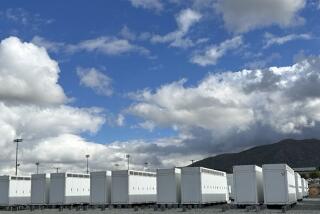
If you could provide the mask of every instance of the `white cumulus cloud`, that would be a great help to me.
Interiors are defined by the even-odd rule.
[[[80,84],[92,89],[98,94],[106,96],[111,96],[113,92],[112,87],[112,82],[111,78],[97,69],[95,68],[86,68],[78,67],[76,71],[80,79]]]
[[[298,14],[301,9],[305,7],[306,1],[304,0],[243,0],[239,1],[229,0],[218,0],[215,6],[217,10],[222,16],[224,22],[227,29],[232,32],[239,33],[247,32],[254,29],[259,28],[275,25],[282,27],[287,27],[291,26],[298,25],[304,22],[304,19]]]
[[[191,62],[197,64],[201,66],[215,65],[219,59],[225,55],[228,51],[235,49],[242,45],[243,41],[242,37],[240,36],[236,36],[236,37],[226,40],[218,45],[213,45],[206,48],[205,50],[196,52],[191,59]]]
[[[265,42],[264,48],[267,48],[273,45],[281,45],[289,42],[295,40],[308,40],[312,39],[312,37],[311,35],[306,33],[304,34],[290,34],[283,36],[278,37],[270,33],[265,33],[264,37],[265,39],[264,44]]]
[[[144,55],[148,55],[150,51],[143,47],[136,45],[132,44],[126,39],[120,39],[115,37],[111,37],[103,36],[97,38],[81,41],[81,42],[77,44],[69,45],[66,47],[66,51],[72,53],[80,51],[95,52],[95,51],[100,52],[107,55],[119,55],[129,53],[133,53],[131,52],[138,53]]]
[[[146,90],[138,92],[134,98],[136,103],[131,106],[128,111],[149,123],[153,124],[154,128],[161,127],[173,128],[185,137],[179,145],[184,152],[192,151],[196,154],[214,153],[242,148],[249,146],[272,142],[289,137],[301,138],[314,137],[319,137],[320,123],[320,57],[306,59],[291,66],[281,67],[270,67],[265,69],[247,70],[210,74],[195,86],[185,86],[185,80],[164,85],[154,91]]]
[[[45,104],[57,104],[64,103],[67,99],[61,86],[57,84],[60,70],[57,62],[51,59],[44,48],[41,48],[31,43],[22,43],[17,37],[9,37],[9,38],[2,40],[0,46],[0,100],[24,102],[35,102]]]
[[[156,43],[170,43],[170,46],[175,47],[179,47],[186,48],[194,45],[192,41],[188,38],[185,37],[188,33],[191,27],[198,22],[199,22],[202,17],[202,15],[196,11],[195,11],[191,9],[184,9],[176,16],[176,20],[178,27],[178,29],[165,35],[153,35],[151,39],[151,42]]]

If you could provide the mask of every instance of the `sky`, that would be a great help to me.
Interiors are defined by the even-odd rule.
[[[147,168],[152,169],[188,165],[192,161],[222,153],[235,152],[258,145],[273,143],[286,138],[320,138],[320,24],[320,0],[183,0],[111,0],[79,1],[3,0],[0,9],[0,124],[1,174],[13,174],[15,164],[15,146],[13,139],[22,138],[23,142],[19,144],[19,174],[35,173],[36,167],[35,162],[40,162],[40,172],[53,172],[57,166],[63,171],[85,172],[85,155],[90,154],[90,170],[126,169],[126,154],[130,154],[131,167],[137,169]]]

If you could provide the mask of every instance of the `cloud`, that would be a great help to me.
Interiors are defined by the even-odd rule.
[[[87,40],[83,40],[76,44],[69,44],[62,42],[51,41],[47,39],[40,36],[34,36],[31,41],[32,43],[42,47],[51,52],[56,53],[63,53],[72,54],[83,51],[88,52],[98,52],[106,55],[110,55],[114,56],[132,53],[136,53],[147,56],[150,55],[150,51],[144,47],[137,45],[133,44],[128,40],[135,40],[136,36],[128,27],[124,26],[120,32],[120,34],[123,38],[103,36]]]
[[[261,0],[244,0],[240,1],[228,0],[218,0],[215,7],[217,11],[221,14],[225,25],[228,30],[235,33],[244,33],[257,28],[267,27],[272,25],[276,25],[282,27],[288,27],[298,25],[304,22],[304,19],[298,14],[301,9],[305,7],[306,1],[304,0],[267,0],[269,1]]]
[[[39,30],[42,26],[50,24],[54,22],[54,20],[52,19],[46,19],[42,17],[38,14],[33,12],[32,13],[22,8],[6,8],[8,9],[0,10],[0,17],[2,21],[2,23],[6,23],[4,22],[7,21],[10,27],[18,25],[19,30],[21,30],[21,28],[30,30],[35,30],[35,31]]]
[[[57,164],[71,168],[73,166],[64,163],[86,151],[87,148],[98,148],[102,146],[88,142],[78,135],[85,133],[95,134],[105,122],[104,114],[102,109],[94,107],[86,108],[79,108],[66,105],[66,97],[62,88],[58,83],[60,70],[56,61],[50,58],[44,48],[39,47],[32,43],[22,42],[17,37],[10,37],[1,41],[0,48],[0,80],[1,84],[0,93],[0,132],[1,136],[0,143],[0,148],[2,152],[0,159],[2,163],[0,171],[3,173],[12,173],[14,168],[12,164],[14,161],[15,148],[12,142],[15,137],[22,137],[25,141],[20,145],[19,160],[21,164],[20,170],[25,174],[31,171],[36,161],[41,161],[42,164],[46,165],[48,170],[60,156],[63,159]],[[57,156],[49,160],[52,156]],[[59,147],[61,145],[66,147]],[[37,153],[39,151],[44,153]]]
[[[52,60],[48,55],[45,49],[38,47],[31,43],[22,43],[17,37],[9,37],[9,38],[2,40],[0,46],[0,100],[4,100],[8,102],[20,102],[31,103],[35,102],[41,104],[60,104],[65,102],[67,98],[58,82],[60,70],[56,61]]]
[[[148,90],[138,91],[133,98],[136,102],[129,107],[128,112],[146,121],[154,124],[155,128],[171,128],[177,131],[181,137],[179,143],[173,145],[179,148],[174,152],[180,154],[181,151],[197,155],[216,154],[220,152],[235,151],[255,145],[259,145],[290,137],[297,138],[319,137],[320,121],[320,72],[320,57],[306,59],[291,66],[281,67],[271,67],[263,69],[249,70],[242,70],[234,72],[214,73],[210,74],[194,86],[185,86],[185,80],[164,85],[154,91]]]
[[[78,76],[80,79],[80,84],[84,86],[92,89],[98,94],[106,96],[111,96],[113,92],[112,87],[112,81],[110,77],[109,77],[105,74],[95,68],[86,68],[78,67],[76,71]]]
[[[30,42],[38,46],[43,47],[48,51],[51,52],[57,53],[65,48],[65,43],[61,42],[57,42],[51,41],[39,36],[34,36]]]
[[[139,123],[139,126],[144,129],[146,129],[151,132],[154,130],[155,126],[155,124],[151,121],[145,121],[141,123]]]
[[[0,98],[0,133],[1,164],[0,171],[3,174],[12,174],[14,170],[15,146],[12,141],[17,137],[21,137],[25,140],[20,144],[19,155],[19,174],[28,174],[35,171],[35,162],[40,162],[40,172],[55,172],[55,167],[59,167],[61,171],[85,172],[85,154],[90,154],[90,170],[116,169],[115,164],[119,164],[121,169],[126,168],[125,154],[132,154],[131,167],[142,170],[144,162],[149,162],[152,168],[164,166],[184,165],[189,158],[195,159],[199,158],[199,154],[192,154],[186,158],[187,150],[181,143],[181,138],[163,138],[150,141],[143,140],[119,141],[104,145],[89,141],[80,135],[85,133],[92,135],[98,132],[106,120],[104,110],[96,107],[80,108],[68,105],[61,99],[53,99],[51,89],[60,88],[60,93],[64,95],[62,88],[56,81],[49,81],[41,75],[59,78],[59,68],[56,62],[47,55],[45,48],[41,48],[31,43],[22,42],[17,38],[12,37],[2,40],[0,47],[0,78],[8,81],[14,77],[21,82],[28,82],[27,87],[34,87],[38,84],[45,84],[46,88],[40,88],[36,91],[32,91],[36,98],[32,98],[29,93],[22,94],[10,99],[12,91],[7,91],[7,95]],[[119,114],[117,119],[118,125],[122,126],[124,122],[124,115]],[[85,74],[89,73],[93,69],[85,70]],[[25,68],[21,73],[19,65]]]
[[[252,69],[259,69],[264,68],[271,64],[275,61],[281,59],[281,55],[278,53],[272,53],[271,55],[267,56],[258,56],[262,58],[258,59],[249,62],[245,64],[245,67]]]
[[[178,26],[178,29],[163,36],[159,35],[153,35],[151,39],[151,42],[156,43],[170,43],[170,46],[175,47],[179,47],[186,48],[194,45],[192,41],[189,39],[184,37],[188,34],[188,33],[191,27],[195,24],[200,21],[201,17],[202,17],[201,14],[191,9],[185,9],[180,12],[176,17],[176,21]]]
[[[225,55],[228,51],[235,49],[242,45],[243,41],[241,36],[236,36],[236,37],[226,40],[218,45],[214,45],[210,46],[203,51],[196,51],[191,59],[191,62],[197,64],[201,66],[215,65],[219,59]]]
[[[123,26],[120,32],[120,34],[124,39],[131,40],[135,40],[136,38],[136,36],[134,32],[132,32],[126,25],[124,26]]]
[[[312,39],[312,37],[311,35],[306,33],[307,34],[289,34],[281,37],[277,37],[270,33],[265,33],[264,37],[265,39],[264,44],[265,42],[264,48],[267,48],[273,45],[281,45],[289,42],[295,40],[308,40]]]
[[[115,121],[116,121],[116,125],[119,126],[124,126],[125,122],[125,118],[123,114],[118,114],[118,115]]]
[[[159,0],[128,0],[131,2],[132,6],[136,7],[137,8],[142,8],[146,9],[155,10],[157,12],[158,12],[162,11],[164,6],[163,5],[161,1]]]
[[[148,55],[151,53],[145,48],[137,45],[131,44],[128,40],[124,39],[120,39],[115,37],[111,37],[104,36],[96,38],[82,41],[80,43],[73,45],[69,45],[66,49],[67,52],[72,53],[82,51],[93,52],[97,51],[107,55],[119,55],[129,53],[138,53],[144,55]]]

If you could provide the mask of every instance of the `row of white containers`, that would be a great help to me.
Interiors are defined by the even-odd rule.
[[[296,203],[297,200],[302,200],[303,198],[308,196],[308,182],[297,173],[285,164],[267,164],[262,166],[262,168],[254,165],[249,165],[233,166],[233,174],[227,174],[230,197],[234,199],[234,203],[240,205],[261,204],[263,203],[269,205],[286,205]]]
[[[158,169],[157,173],[128,170],[94,172],[90,174],[62,173],[51,173],[50,177],[45,174],[35,174],[30,177],[12,176],[0,176],[0,206],[19,205],[27,204],[38,205],[58,205],[87,203],[94,204],[130,204],[147,203],[170,204],[198,204],[227,202],[229,199],[226,174],[225,172],[199,167],[185,167],[181,169],[176,168],[170,169]]]

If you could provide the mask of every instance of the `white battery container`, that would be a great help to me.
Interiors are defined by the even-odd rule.
[[[2,175],[4,176],[0,176],[0,206],[21,205],[25,205],[30,204],[31,200],[31,177],[29,176],[16,176]]]
[[[49,174],[32,174],[31,177],[31,204],[34,205],[45,205],[49,203],[49,192],[50,178]]]
[[[201,167],[184,167],[181,171],[181,198],[182,204],[199,204],[216,203],[220,203],[229,201],[228,187],[227,182],[226,173],[217,170],[209,169]]]
[[[296,195],[295,178],[294,171],[288,165],[284,164],[267,164],[262,166],[263,171],[264,187],[264,203],[267,205],[288,205],[296,203],[297,199]]]
[[[263,203],[264,201],[263,188],[263,179],[262,168],[255,165],[240,165],[238,166],[234,166],[233,168],[234,190],[234,203],[238,205],[258,205]]]
[[[115,170],[117,171],[112,171],[111,204],[121,204],[119,205],[134,204],[156,203],[157,199],[157,190],[156,173],[152,172],[141,171],[129,170]]]
[[[90,175],[90,203],[93,205],[97,205],[110,204],[111,200],[111,171],[100,171],[98,172],[91,172]]]
[[[54,205],[59,205],[82,204],[86,204],[90,202],[90,175],[84,174],[64,172],[65,173],[50,173],[50,183],[49,200],[49,204]]]
[[[157,169],[157,203],[160,204],[180,204],[181,202],[181,169],[175,168],[171,168],[173,169]]]

